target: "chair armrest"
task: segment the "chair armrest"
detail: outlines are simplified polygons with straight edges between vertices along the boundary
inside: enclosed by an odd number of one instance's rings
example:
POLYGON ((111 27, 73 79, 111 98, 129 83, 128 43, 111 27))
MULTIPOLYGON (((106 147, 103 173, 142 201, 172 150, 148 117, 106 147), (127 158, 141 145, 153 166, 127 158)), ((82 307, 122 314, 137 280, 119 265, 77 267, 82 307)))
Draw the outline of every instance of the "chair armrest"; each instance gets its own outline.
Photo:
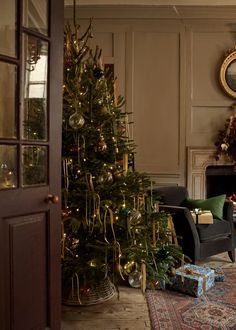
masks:
POLYGON ((161 205, 160 203, 159 207, 160 211, 163 210, 171 214, 173 221, 179 245, 181 245, 184 254, 189 256, 192 260, 193 263, 199 259, 200 246, 200 242, 199 237, 193 218, 189 209, 185 207, 166 205, 161 205))
POLYGON ((234 228, 233 215, 233 203, 229 201, 225 201, 223 209, 223 219, 226 220, 230 222, 230 227, 231 225, 232 232, 234 232, 234 228))

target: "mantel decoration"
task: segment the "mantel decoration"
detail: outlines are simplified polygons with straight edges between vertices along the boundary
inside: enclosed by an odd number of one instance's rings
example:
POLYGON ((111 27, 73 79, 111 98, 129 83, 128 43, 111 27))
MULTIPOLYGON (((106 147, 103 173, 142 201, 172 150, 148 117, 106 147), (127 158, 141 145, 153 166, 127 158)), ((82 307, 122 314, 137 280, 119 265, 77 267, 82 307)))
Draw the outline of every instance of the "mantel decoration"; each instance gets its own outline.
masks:
POLYGON ((216 160, 219 160, 221 155, 224 155, 229 158, 230 162, 231 160, 234 165, 236 171, 236 114, 234 114, 227 118, 223 129, 218 131, 217 139, 215 143, 216 148, 216 152, 215 156, 216 160))
POLYGON ((124 109, 125 99, 117 93, 117 81, 110 69, 110 65, 106 67, 102 60, 102 51, 98 46, 93 50, 89 45, 89 40, 93 37, 91 21, 83 36, 79 37, 80 28, 74 21, 74 26, 65 25, 64 62, 63 111, 62 140, 62 240, 61 244, 62 270, 62 295, 64 304, 74 305, 95 304, 106 300, 113 296, 114 291, 111 283, 117 288, 119 281, 125 281, 133 287, 140 287, 144 292, 147 285, 157 287, 159 280, 168 281, 169 275, 183 260, 182 250, 173 239, 173 231, 170 226, 171 218, 169 214, 158 211, 151 187, 152 183, 147 175, 134 170, 133 157, 135 146, 129 134, 130 114, 124 109))

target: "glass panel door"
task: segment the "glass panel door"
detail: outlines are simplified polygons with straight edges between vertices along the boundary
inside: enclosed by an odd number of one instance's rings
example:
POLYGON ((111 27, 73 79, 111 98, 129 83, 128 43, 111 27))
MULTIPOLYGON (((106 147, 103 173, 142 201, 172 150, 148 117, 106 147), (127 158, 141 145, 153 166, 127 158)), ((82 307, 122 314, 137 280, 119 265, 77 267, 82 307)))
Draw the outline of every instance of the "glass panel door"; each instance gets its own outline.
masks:
POLYGON ((6 1, 1 1, 0 20, 0 54, 1 54, 14 57, 16 54, 15 40, 16 36, 16 11, 15 0, 4 0, 6 1))
POLYGON ((22 167, 23 171, 22 176, 22 182, 23 186, 42 185, 48 184, 47 183, 47 147, 43 146, 26 145, 28 146, 23 146, 22 155, 22 167))
POLYGON ((1 244, 0 265, 0 330, 39 329, 60 329, 60 233, 61 225, 59 220, 61 213, 60 197, 61 193, 60 184, 61 140, 60 136, 61 128, 63 71, 63 17, 64 5, 63 0, 0 0, 0 197, 0 240, 1 244), (49 67, 49 56, 51 59, 49 67))
POLYGON ((17 73, 17 69, 16 65, 5 62, 0 62, 0 73, 1 71, 0 78, 0 138, 16 138, 16 103, 15 105, 16 97, 16 89, 17 73))
POLYGON ((48 43, 47 39, 48 29, 48 0, 23 0, 23 23, 24 27, 22 53, 22 69, 21 73, 22 77, 21 112, 21 136, 24 141, 24 144, 21 149, 21 182, 23 187, 48 184, 48 95, 48 43), (42 146, 42 142, 47 143, 42 146))
POLYGON ((18 154, 18 146, 16 142, 18 131, 17 122, 18 116, 17 112, 18 106, 17 87, 18 89, 18 63, 16 41, 16 29, 17 25, 16 12, 16 0, 9 0, 7 1, 1 1, 0 22, 0 190, 16 188, 18 185, 18 162, 17 158, 18 154))
POLYGON ((48 88, 48 44, 49 40, 48 36, 48 0, 23 0, 19 2, 15 0, 10 0, 1 2, 0 23, 0 138, 0 190, 19 187, 20 186, 24 187, 48 184, 48 88), (23 28, 21 54, 16 46, 16 37, 17 33, 16 28, 18 24, 16 17, 16 7, 23 9, 23 28), (21 91, 19 100, 19 89, 21 91), (21 65, 21 72, 18 70, 21 65), (18 87, 21 82, 21 89, 18 87))
POLYGON ((23 22, 23 23, 25 27, 39 32, 45 35, 48 35, 48 0, 24 0, 23 22))
POLYGON ((22 119, 22 128, 23 138, 29 140, 38 140, 47 141, 47 85, 48 63, 48 43, 38 38, 24 34, 23 39, 23 63, 22 67, 23 87, 22 104, 23 108, 22 119))
POLYGON ((17 149, 16 145, 0 145, 0 190, 4 189, 15 188, 17 184, 17 149))

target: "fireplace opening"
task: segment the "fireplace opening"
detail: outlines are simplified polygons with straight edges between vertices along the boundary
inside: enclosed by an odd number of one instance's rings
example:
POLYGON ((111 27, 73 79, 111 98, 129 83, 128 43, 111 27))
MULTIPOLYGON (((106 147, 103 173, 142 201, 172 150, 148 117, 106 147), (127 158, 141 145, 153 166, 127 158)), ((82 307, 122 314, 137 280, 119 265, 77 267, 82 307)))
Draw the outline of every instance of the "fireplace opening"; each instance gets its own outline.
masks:
POLYGON ((207 166, 206 171, 206 192, 207 198, 223 194, 226 194, 227 197, 231 196, 234 193, 236 193, 236 173, 233 165, 219 165, 217 166, 207 166))

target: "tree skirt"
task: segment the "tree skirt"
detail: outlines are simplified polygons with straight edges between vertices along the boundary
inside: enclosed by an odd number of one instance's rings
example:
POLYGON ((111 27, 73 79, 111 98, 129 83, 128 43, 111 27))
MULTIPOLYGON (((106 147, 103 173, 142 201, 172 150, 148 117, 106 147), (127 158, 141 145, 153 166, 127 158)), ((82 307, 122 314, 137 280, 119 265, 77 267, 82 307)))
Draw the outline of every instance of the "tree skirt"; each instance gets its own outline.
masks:
POLYGON ((152 328, 152 330, 178 330, 182 329, 187 330, 220 330, 236 329, 236 268, 230 268, 228 269, 224 269, 225 277, 225 282, 216 282, 214 287, 207 291, 206 294, 198 298, 195 298, 179 292, 167 290, 147 290, 146 295, 152 328))

